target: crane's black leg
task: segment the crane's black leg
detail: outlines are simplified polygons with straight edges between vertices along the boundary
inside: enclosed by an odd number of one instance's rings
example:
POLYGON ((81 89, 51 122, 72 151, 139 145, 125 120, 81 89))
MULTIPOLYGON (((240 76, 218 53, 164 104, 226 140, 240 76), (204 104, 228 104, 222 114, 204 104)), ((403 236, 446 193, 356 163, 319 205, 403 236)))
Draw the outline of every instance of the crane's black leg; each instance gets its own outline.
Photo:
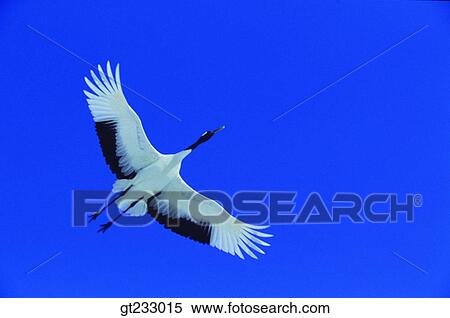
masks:
MULTIPOLYGON (((123 215, 131 208, 137 204, 140 200, 144 199, 144 196, 131 203, 129 207, 126 210, 122 211, 111 221, 101 225, 99 230, 97 232, 105 233, 105 231, 111 227, 113 223, 123 215)), ((152 201, 158 196, 162 193, 160 191, 149 198, 147 202, 151 202, 152 201)))
POLYGON ((118 200, 118 199, 124 195, 130 190, 131 186, 130 186, 123 192, 115 198, 112 200, 106 205, 106 204, 98 211, 90 215, 89 221, 88 222, 90 223, 95 220, 96 220, 99 215, 107 208, 112 204, 118 200))
POLYGON ((123 211, 119 211, 121 212, 111 221, 101 225, 99 230, 96 232, 101 232, 103 233, 112 226, 113 223, 123 215, 130 209, 135 206, 138 202, 144 198, 145 197, 142 197, 137 200, 131 203, 129 207, 123 211))
POLYGON ((101 225, 99 230, 96 232, 101 232, 103 233, 112 226, 113 223, 123 215, 122 211, 120 214, 119 214, 111 221, 101 225))

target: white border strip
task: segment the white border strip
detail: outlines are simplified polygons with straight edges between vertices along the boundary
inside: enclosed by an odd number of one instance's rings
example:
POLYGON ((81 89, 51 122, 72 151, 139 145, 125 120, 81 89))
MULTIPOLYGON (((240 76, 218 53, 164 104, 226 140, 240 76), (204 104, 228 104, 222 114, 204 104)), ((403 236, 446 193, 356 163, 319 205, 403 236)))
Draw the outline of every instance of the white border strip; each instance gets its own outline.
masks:
POLYGON ((0 300, 0 317, 44 317, 48 318, 59 317, 75 318, 84 317, 192 317, 198 318, 205 317, 325 317, 342 318, 363 317, 367 318, 394 317, 431 317, 436 318, 443 317, 447 318, 450 311, 450 299, 372 299, 362 298, 352 299, 320 298, 297 298, 293 299, 285 298, 197 298, 138 298, 134 299, 126 298, 5 298, 0 300), (298 308, 315 308, 311 305, 327 305, 330 313, 268 312, 260 312, 266 307, 269 311, 277 308, 282 311, 294 307, 298 308), (222 306, 224 313, 194 313, 192 309, 201 305, 209 305, 222 306), (259 312, 247 313, 241 313, 250 309, 254 311, 259 307, 259 312), (139 307, 140 313, 129 313, 139 307), (149 312, 154 310, 144 308, 158 308, 155 313, 149 312))

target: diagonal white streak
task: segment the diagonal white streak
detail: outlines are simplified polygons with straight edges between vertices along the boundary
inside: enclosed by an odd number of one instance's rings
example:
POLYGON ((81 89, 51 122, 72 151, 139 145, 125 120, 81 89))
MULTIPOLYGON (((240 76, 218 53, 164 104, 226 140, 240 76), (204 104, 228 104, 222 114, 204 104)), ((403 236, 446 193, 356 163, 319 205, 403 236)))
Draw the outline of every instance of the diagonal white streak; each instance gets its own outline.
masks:
POLYGON ((392 251, 393 254, 397 257, 405 262, 414 268, 426 275, 428 275, 428 272, 422 268, 406 258, 397 253, 398 252, 392 251))
POLYGON ((30 274, 41 267, 45 265, 57 257, 62 254, 62 251, 59 252, 55 254, 50 257, 33 268, 26 273, 28 275, 30 274))
MULTIPOLYGON (((64 46, 60 43, 33 27, 29 25, 27 25, 28 28, 53 44, 62 49, 74 57, 93 68, 93 70, 97 68, 91 63, 74 52, 70 50, 64 46)), ((129 87, 122 83, 122 86, 137 96, 148 102, 157 108, 178 121, 181 122, 182 120, 177 116, 168 111, 164 108, 135 90, 129 87)))
POLYGON ((419 29, 389 47, 373 57, 339 78, 316 92, 312 95, 304 99, 295 105, 279 115, 272 120, 274 122, 280 119, 286 115, 307 102, 340 82, 369 64, 401 44, 413 37, 422 31, 429 27, 429 25, 424 25, 419 29))

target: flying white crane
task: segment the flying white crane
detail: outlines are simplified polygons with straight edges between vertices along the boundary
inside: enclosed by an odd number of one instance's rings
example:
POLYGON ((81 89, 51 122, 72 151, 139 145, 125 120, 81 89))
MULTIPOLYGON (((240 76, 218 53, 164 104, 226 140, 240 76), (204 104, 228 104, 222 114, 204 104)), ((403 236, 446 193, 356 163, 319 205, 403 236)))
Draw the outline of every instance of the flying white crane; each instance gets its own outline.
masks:
MULTIPOLYGON (((247 224, 233 217, 219 204, 193 190, 179 175, 182 160, 201 144, 207 141, 216 133, 224 128, 223 126, 211 131, 207 131, 192 145, 175 154, 161 154, 149 142, 139 118, 127 102, 122 90, 118 63, 114 75, 108 60, 105 73, 99 64, 98 69, 100 78, 91 70, 92 82, 85 77, 86 82, 92 92, 84 91, 95 125, 102 151, 108 165, 118 179, 114 184, 112 192, 114 199, 107 200, 100 210, 92 215, 90 221, 95 220, 111 203, 116 203, 121 213, 133 216, 141 216, 148 213, 166 228, 193 240, 210 245, 230 254, 244 258, 242 251, 254 258, 257 258, 252 249, 264 254, 264 251, 257 245, 270 246, 258 237, 271 237, 272 235, 258 231, 269 227, 247 224)), ((102 225, 99 232, 104 232, 111 226, 113 221, 102 225)))

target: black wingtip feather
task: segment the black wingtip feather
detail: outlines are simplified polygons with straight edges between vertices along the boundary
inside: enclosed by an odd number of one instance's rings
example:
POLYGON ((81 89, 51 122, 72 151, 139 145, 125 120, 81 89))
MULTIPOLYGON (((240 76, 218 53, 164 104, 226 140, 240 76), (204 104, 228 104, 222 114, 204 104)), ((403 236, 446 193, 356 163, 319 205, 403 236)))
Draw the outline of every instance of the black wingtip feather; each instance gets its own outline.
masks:
POLYGON ((111 171, 120 179, 131 179, 135 177, 136 173, 137 172, 133 172, 127 175, 123 173, 119 164, 120 157, 118 157, 116 153, 117 148, 116 141, 117 143, 116 134, 116 123, 113 121, 100 121, 95 123, 96 132, 102 149, 102 152, 105 158, 107 163, 110 167, 111 171))

